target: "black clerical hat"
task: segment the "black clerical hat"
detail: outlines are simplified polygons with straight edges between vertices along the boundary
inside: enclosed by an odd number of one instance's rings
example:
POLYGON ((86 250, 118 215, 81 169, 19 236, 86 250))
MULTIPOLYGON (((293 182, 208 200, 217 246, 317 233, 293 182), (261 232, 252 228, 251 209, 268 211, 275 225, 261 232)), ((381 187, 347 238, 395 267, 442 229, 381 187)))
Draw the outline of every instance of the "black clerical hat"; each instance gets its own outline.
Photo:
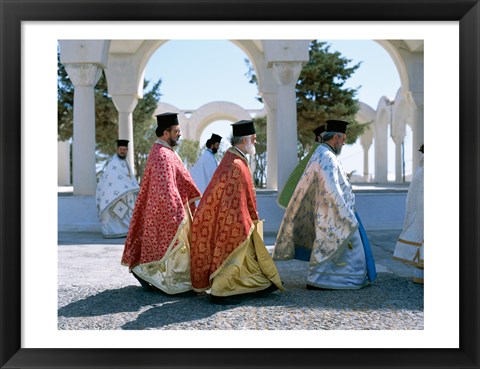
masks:
POLYGON ((129 140, 126 140, 121 139, 117 140, 117 148, 123 146, 128 148, 128 146, 129 140))
POLYGON ((326 123, 326 132, 332 132, 345 133, 346 131, 347 126, 349 123, 345 121, 339 120, 327 120, 326 123))
POLYGON ((325 133, 325 127, 326 126, 322 125, 318 127, 313 130, 313 132, 315 135, 316 136, 320 136, 324 131, 325 133))
POLYGON ((174 125, 179 125, 178 119, 177 117, 178 113, 166 112, 167 113, 163 113, 156 116, 157 122, 157 127, 158 125, 156 132, 157 132, 157 136, 161 136, 163 132, 171 126, 174 125))
POLYGON ((249 120, 242 120, 232 124, 233 136, 235 137, 239 137, 248 136, 256 133, 253 121, 249 120))
POLYGON ((210 139, 210 141, 213 145, 213 143, 218 143, 216 142, 220 143, 222 138, 222 137, 216 134, 212 133, 212 135, 210 139))

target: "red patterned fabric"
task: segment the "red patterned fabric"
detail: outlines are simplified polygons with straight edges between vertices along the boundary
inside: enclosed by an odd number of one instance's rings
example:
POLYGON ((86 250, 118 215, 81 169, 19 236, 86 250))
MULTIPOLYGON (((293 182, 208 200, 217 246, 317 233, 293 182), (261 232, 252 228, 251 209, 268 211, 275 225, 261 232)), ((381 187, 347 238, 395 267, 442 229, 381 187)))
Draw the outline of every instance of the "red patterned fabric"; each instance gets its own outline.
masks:
POLYGON ((200 193, 193 180, 181 161, 177 153, 168 146, 157 141, 153 146, 149 155, 131 221, 121 262, 131 269, 139 264, 144 264, 162 259, 170 244, 174 239, 180 226, 186 215, 184 205, 189 202, 193 214, 195 210, 195 204, 193 200, 199 197, 200 193))
POLYGON ((224 262, 230 254, 248 238, 254 220, 258 220, 253 180, 246 160, 234 148, 230 148, 225 154, 204 194, 193 219, 191 247, 191 275, 193 289, 204 290, 210 286, 210 277, 224 262))

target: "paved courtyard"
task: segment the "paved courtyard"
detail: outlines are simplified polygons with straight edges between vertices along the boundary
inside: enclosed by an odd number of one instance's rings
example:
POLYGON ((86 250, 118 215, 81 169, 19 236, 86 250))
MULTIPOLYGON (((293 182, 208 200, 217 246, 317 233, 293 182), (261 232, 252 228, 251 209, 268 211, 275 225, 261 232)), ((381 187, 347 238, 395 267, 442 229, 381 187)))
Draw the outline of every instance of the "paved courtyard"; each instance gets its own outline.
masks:
MULTIPOLYGON (((308 263, 296 260, 276 262, 287 292, 276 292, 266 297, 245 297, 239 305, 215 305, 210 303, 207 295, 198 295, 192 292, 171 296, 158 292, 145 291, 120 262, 125 239, 103 239, 100 233, 75 232, 60 232, 58 251, 58 329, 63 330, 273 330, 422 330, 424 326, 424 312, 423 286, 411 282, 411 268, 391 259, 399 231, 369 231, 368 235, 374 253, 378 276, 375 284, 361 290, 310 291, 304 287, 308 263)), ((265 239, 268 248, 273 248, 274 238, 265 239)))

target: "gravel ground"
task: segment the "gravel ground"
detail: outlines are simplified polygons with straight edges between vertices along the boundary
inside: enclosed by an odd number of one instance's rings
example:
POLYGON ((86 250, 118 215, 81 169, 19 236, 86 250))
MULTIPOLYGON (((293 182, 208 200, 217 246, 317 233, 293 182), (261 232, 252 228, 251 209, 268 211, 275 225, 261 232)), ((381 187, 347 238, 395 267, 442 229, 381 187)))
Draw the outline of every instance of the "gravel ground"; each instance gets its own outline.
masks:
POLYGON ((180 295, 170 296, 161 292, 144 290, 124 267, 119 266, 119 260, 123 247, 118 245, 59 246, 58 329, 63 330, 274 330, 420 330, 424 329, 423 296, 423 286, 411 282, 410 271, 397 262, 390 263, 392 249, 396 239, 388 232, 377 232, 369 235, 376 260, 378 276, 374 284, 361 290, 330 290, 313 291, 305 289, 305 280, 308 263, 296 260, 276 262, 287 292, 275 292, 267 297, 245 296, 239 305, 216 305, 209 303, 209 295, 190 292, 180 295), (108 278, 108 269, 103 276, 95 273, 95 263, 104 263, 110 261, 116 278, 108 278), (89 269, 80 274, 81 265, 89 265, 89 269), (79 252, 75 247, 83 251, 78 258, 72 257, 79 252), (395 271, 389 266, 396 266, 395 271))

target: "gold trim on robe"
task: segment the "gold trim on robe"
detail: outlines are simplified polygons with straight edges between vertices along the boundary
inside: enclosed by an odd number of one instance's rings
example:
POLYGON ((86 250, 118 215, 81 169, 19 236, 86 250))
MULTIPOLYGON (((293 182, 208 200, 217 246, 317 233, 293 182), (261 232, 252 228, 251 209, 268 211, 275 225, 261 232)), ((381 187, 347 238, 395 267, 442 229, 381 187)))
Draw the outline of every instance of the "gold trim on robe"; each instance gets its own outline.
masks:
POLYGON ((254 186, 249 167, 245 157, 233 148, 229 148, 225 154, 211 181, 207 187, 194 216, 192 230, 191 257, 191 273, 193 289, 198 292, 205 291, 211 288, 212 295, 225 296, 260 291, 274 283, 279 289, 283 289, 276 267, 264 244, 257 227, 258 219, 254 186))
POLYGON ((195 200, 199 198, 200 193, 177 153, 168 144, 158 139, 153 146, 149 155, 136 204, 134 210, 121 262, 141 278, 152 284, 163 291, 170 294, 179 293, 191 290, 190 273, 190 236, 192 220, 192 213, 196 209, 195 200))

